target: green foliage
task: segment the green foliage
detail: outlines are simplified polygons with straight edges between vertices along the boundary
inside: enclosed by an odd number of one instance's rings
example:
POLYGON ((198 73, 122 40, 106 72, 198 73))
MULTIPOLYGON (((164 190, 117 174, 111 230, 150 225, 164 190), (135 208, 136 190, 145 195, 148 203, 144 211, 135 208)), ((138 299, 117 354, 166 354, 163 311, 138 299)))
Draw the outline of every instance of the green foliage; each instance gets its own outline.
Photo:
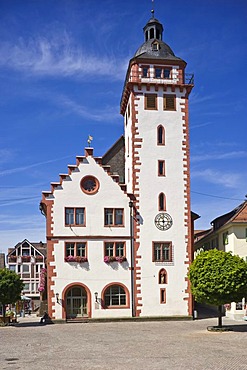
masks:
POLYGON ((21 292, 24 287, 24 285, 19 275, 14 272, 7 269, 0 269, 0 303, 4 305, 14 303, 18 300, 20 299, 21 292))
POLYGON ((222 305, 226 303, 240 301, 242 298, 247 296, 247 263, 241 258, 228 252, 220 251, 215 249, 200 253, 192 263, 190 266, 188 276, 191 283, 191 291, 197 302, 218 305, 222 305))

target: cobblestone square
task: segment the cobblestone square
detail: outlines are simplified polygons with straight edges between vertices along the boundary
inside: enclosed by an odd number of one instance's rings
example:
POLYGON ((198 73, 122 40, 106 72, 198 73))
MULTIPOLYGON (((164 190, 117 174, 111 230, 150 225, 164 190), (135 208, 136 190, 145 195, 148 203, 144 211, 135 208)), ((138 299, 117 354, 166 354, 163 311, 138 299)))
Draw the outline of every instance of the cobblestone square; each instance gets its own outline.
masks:
POLYGON ((247 323, 243 321, 234 321, 224 318, 223 324, 232 327, 233 331, 221 333, 213 333, 206 330, 207 326, 216 325, 218 320, 214 318, 191 321, 157 321, 88 323, 78 324, 62 324, 40 325, 37 317, 24 317, 17 326, 0 327, 0 369, 7 369, 96 369, 166 369, 211 369, 224 370, 247 369, 247 356, 246 352, 247 334, 247 323))

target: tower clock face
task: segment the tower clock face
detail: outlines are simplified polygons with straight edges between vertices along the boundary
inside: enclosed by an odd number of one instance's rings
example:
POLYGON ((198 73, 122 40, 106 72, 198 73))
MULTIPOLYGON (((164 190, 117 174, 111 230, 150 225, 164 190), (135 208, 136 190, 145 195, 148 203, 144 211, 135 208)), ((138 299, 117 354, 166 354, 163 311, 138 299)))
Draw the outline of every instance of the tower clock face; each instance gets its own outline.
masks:
POLYGON ((154 221, 156 226, 158 229, 163 231, 167 230, 171 227, 173 223, 172 218, 168 213, 160 213, 158 214, 157 214, 154 221))

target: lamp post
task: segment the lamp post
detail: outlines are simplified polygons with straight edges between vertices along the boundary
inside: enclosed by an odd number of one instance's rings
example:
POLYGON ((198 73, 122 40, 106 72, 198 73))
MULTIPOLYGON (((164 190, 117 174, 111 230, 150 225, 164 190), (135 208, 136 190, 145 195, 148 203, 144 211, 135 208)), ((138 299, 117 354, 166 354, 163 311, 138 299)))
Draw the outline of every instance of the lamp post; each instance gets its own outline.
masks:
POLYGON ((131 292, 132 310, 132 317, 135 317, 135 297, 134 286, 135 288, 134 279, 134 238, 133 234, 134 228, 134 224, 133 209, 134 205, 132 201, 129 202, 130 214, 130 228, 131 254, 131 292))
POLYGON ((98 303, 98 292, 96 292, 94 293, 95 297, 95 303, 98 303))

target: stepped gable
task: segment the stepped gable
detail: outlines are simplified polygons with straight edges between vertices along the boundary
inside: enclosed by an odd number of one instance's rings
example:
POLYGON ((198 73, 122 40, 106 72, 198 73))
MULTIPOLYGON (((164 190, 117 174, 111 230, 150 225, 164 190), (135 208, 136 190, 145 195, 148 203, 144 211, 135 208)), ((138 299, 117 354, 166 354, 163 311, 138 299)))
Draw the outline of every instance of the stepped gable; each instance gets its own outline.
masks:
MULTIPOLYGON (((122 181, 120 184, 120 177, 118 173, 111 171, 111 167, 109 164, 103 164, 102 157, 93 157, 93 148, 89 147, 85 147, 85 156, 76 156, 76 165, 68 165, 68 174, 59 174, 60 180, 59 182, 51 182, 51 191, 42 191, 42 198, 53 198, 54 190, 62 189, 62 182, 69 178, 72 173, 78 170, 79 165, 84 162, 88 156, 91 156, 95 161, 112 179, 115 182, 119 185, 121 190, 126 194, 126 185, 122 181)), ((105 155, 104 157, 104 162, 107 163, 108 160, 114 157, 114 152, 117 153, 122 149, 122 141, 124 144, 123 138, 121 137, 105 155)))

